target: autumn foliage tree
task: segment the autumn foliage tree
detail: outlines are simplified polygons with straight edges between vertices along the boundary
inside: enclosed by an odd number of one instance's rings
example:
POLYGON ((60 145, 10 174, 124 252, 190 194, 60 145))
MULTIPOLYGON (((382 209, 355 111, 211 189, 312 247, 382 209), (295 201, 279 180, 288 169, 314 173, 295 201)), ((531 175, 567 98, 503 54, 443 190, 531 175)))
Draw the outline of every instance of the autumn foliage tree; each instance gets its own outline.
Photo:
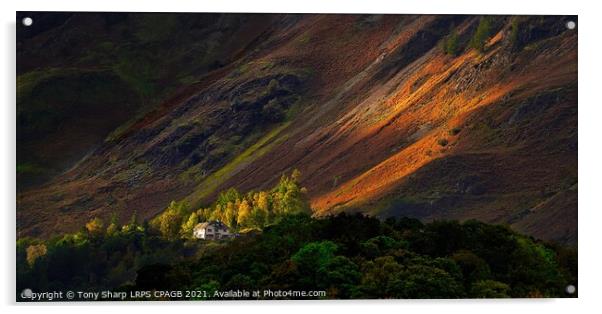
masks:
POLYGON ((117 217, 115 213, 113 213, 111 217, 111 220, 106 230, 106 234, 110 236, 114 235, 118 230, 118 222, 117 217))
POLYGON ((198 222, 212 220, 220 220, 234 230, 257 229, 262 229, 266 226, 275 223, 284 215, 303 213, 312 214, 306 194, 306 189, 301 187, 299 183, 301 173, 296 169, 289 175, 282 175, 277 185, 270 190, 257 192, 253 191, 243 194, 232 188, 220 193, 215 202, 212 206, 200 209, 191 213, 181 208, 176 208, 178 203, 172 203, 157 219, 158 228, 166 237, 173 237, 176 224, 180 223, 180 237, 189 238, 194 227, 198 222))
POLYGON ((31 245, 27 247, 26 252, 27 256, 26 257, 27 263, 28 263, 30 267, 34 265, 37 259, 47 254, 47 248, 45 244, 37 244, 35 245, 31 245))
POLYGON ((177 238, 180 234, 184 218, 187 212, 187 207, 185 203, 172 201, 167 209, 152 221, 151 225, 160 231, 163 236, 168 239, 173 239, 177 238))
POLYGON ((99 236, 103 234, 105 230, 103 220, 97 217, 91 220, 85 225, 86 229, 90 235, 95 236, 99 236))
POLYGON ((198 216, 196 212, 192 212, 194 213, 191 213, 187 220, 182 224, 180 231, 180 236, 184 238, 191 238, 193 233, 194 227, 198 224, 199 220, 198 216))

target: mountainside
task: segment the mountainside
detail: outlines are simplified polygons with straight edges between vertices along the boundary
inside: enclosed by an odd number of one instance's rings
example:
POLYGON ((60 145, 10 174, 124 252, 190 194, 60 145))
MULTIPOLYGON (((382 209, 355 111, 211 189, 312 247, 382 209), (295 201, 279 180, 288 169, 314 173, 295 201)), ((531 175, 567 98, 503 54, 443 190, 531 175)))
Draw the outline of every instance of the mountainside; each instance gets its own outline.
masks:
POLYGON ((211 203, 219 192, 234 187, 244 192, 270 187, 284 174, 298 168, 316 216, 343 211, 360 211, 381 217, 408 216, 426 220, 475 218, 486 222, 503 223, 538 238, 569 243, 577 242, 577 32, 564 26, 572 17, 380 15, 210 14, 111 14, 76 14, 47 17, 43 28, 18 36, 18 167, 19 185, 17 218, 19 235, 45 236, 76 229, 93 217, 109 217, 114 213, 124 222, 135 212, 142 219, 151 219, 173 200, 184 200, 196 208, 211 203))

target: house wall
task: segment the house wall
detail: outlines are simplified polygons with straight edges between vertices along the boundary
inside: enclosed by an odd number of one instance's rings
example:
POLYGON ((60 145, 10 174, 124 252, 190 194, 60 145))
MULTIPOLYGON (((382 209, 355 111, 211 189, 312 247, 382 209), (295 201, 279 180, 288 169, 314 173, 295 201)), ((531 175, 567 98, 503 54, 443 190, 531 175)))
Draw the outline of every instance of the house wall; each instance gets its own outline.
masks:
POLYGON ((219 239, 228 237, 232 236, 228 229, 221 228, 217 228, 214 226, 209 226, 205 228, 197 231, 194 231, 194 235, 196 238, 205 239, 219 239))

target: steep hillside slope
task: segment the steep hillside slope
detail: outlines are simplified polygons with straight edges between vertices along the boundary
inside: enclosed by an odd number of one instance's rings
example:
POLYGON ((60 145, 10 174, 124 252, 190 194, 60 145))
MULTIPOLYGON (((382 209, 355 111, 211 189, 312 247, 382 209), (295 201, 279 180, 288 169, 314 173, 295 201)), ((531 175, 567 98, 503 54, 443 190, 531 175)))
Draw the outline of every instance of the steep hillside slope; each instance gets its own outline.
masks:
MULTIPOLYGON (((21 235, 46 235, 78 228, 93 216, 108 217, 114 212, 124 221, 135 211, 143 220, 153 217, 172 200, 184 200, 196 207, 212 202, 218 192, 233 186, 243 191, 271 187, 283 173, 299 168, 317 216, 345 210, 368 212, 377 216, 402 215, 428 219, 447 218, 463 219, 476 218, 488 222, 507 223, 518 230, 541 238, 576 243, 577 175, 577 34, 564 26, 571 17, 503 17, 447 16, 329 15, 245 15, 258 23, 230 25, 230 36, 244 36, 248 43, 241 48, 222 46, 233 57, 199 75, 199 79, 172 93, 141 117, 121 126, 118 131, 70 170, 39 186, 18 194, 18 219, 21 235)), ((178 73, 197 58, 193 52, 178 60, 173 69, 178 73)), ((232 14, 220 19, 234 19, 232 14)))
POLYGON ((87 154, 100 146, 105 139, 112 140, 134 121, 152 111, 175 94, 186 94, 188 86, 227 63, 237 59, 250 49, 267 24, 262 15, 223 15, 209 14, 187 15, 159 14, 17 12, 17 21, 28 15, 36 21, 31 27, 17 27, 17 110, 19 163, 17 170, 19 189, 23 190, 41 184, 70 168, 87 154))

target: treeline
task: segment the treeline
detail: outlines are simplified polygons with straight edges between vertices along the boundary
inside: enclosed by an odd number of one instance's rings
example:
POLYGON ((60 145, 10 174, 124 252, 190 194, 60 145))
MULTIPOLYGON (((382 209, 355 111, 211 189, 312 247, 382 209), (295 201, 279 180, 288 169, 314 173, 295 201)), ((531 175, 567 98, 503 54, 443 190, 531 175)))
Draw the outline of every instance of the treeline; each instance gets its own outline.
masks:
POLYGON ((234 231, 243 231, 251 229, 261 230, 266 226, 276 222, 285 215, 301 213, 312 213, 306 194, 306 190, 299 185, 300 172, 295 169, 290 176, 283 175, 275 187, 267 191, 251 191, 245 194, 239 193, 236 189, 232 188, 220 194, 214 204, 208 207, 192 210, 185 202, 172 202, 166 210, 150 222, 151 226, 159 230, 164 237, 169 239, 182 238, 191 238, 193 234, 193 228, 200 222, 212 220, 220 220, 234 231))
POLYGON ((326 298, 404 298, 573 297, 565 292, 567 285, 577 285, 577 253, 575 249, 544 243, 516 233, 504 226, 474 222, 438 221, 426 224, 408 218, 380 220, 370 216, 341 214, 317 219, 311 217, 304 189, 300 187, 298 170, 288 176, 283 176, 272 190, 242 194, 233 189, 223 192, 210 207, 191 210, 183 202, 174 202, 160 215, 151 221, 139 223, 135 215, 126 224, 119 224, 114 216, 108 223, 98 218, 90 220, 79 232, 55 237, 48 240, 22 238, 17 241, 17 292, 27 288, 36 291, 69 290, 97 291, 107 289, 115 291, 156 290, 184 290, 205 291, 207 298, 212 298, 215 290, 323 290, 327 292, 326 298), (198 221, 220 219, 235 230, 258 229, 262 231, 225 241, 199 241, 191 238, 192 229, 198 221))
POLYGON ((115 291, 184 290, 205 291, 207 298, 212 299, 215 291, 242 290, 326 290, 326 298, 467 298, 542 297, 573 297, 577 295, 564 292, 568 284, 577 286, 577 253, 575 249, 539 242, 498 225, 490 225, 475 221, 461 223, 454 221, 441 221, 424 224, 417 220, 405 218, 382 221, 372 217, 342 214, 316 219, 302 213, 281 216, 278 222, 264 228, 262 232, 226 241, 192 241, 179 238, 170 240, 148 225, 127 224, 110 233, 95 233, 92 229, 47 240, 22 239, 17 242, 17 292, 27 288, 38 291, 79 289, 93 291, 108 289, 115 291))
POLYGON ((285 215, 279 223, 266 227, 260 235, 240 238, 213 248, 196 261, 163 265, 150 265, 139 270, 136 285, 122 288, 126 290, 154 290, 186 289, 206 292, 207 298, 212 299, 215 291, 280 289, 285 290, 323 290, 327 292, 326 298, 496 298, 519 297, 575 297, 565 292, 567 285, 577 285, 577 250, 542 243, 518 234, 503 226, 485 224, 474 220, 461 223, 454 221, 441 221, 425 224, 409 218, 380 220, 366 216, 341 214, 316 220, 305 214, 285 215))
POLYGON ((165 211, 150 221, 139 222, 135 212, 127 223, 119 224, 115 214, 108 222, 97 217, 90 220, 77 232, 54 237, 47 240, 26 237, 17 240, 17 265, 18 291, 28 288, 38 291, 69 289, 113 289, 121 286, 134 284, 136 277, 136 271, 145 266, 159 263, 170 264, 193 257, 205 248, 205 244, 192 239, 192 230, 198 222, 220 219, 235 231, 250 229, 260 230, 266 226, 277 222, 286 215, 311 212, 305 189, 298 184, 300 172, 294 169, 290 176, 283 175, 276 186, 269 191, 249 192, 243 195, 234 189, 221 193, 215 203, 209 207, 193 210, 184 202, 172 202, 165 211))
POLYGON ((146 265, 157 264, 171 264, 191 257, 197 249, 194 242, 172 241, 166 239, 158 232, 146 224, 137 224, 134 215, 132 221, 120 226, 113 222, 106 225, 99 219, 93 219, 79 232, 57 236, 47 240, 28 238, 17 239, 17 274, 17 292, 27 288, 36 291, 52 291, 113 289, 126 284, 133 284, 136 280, 138 270, 146 265))

